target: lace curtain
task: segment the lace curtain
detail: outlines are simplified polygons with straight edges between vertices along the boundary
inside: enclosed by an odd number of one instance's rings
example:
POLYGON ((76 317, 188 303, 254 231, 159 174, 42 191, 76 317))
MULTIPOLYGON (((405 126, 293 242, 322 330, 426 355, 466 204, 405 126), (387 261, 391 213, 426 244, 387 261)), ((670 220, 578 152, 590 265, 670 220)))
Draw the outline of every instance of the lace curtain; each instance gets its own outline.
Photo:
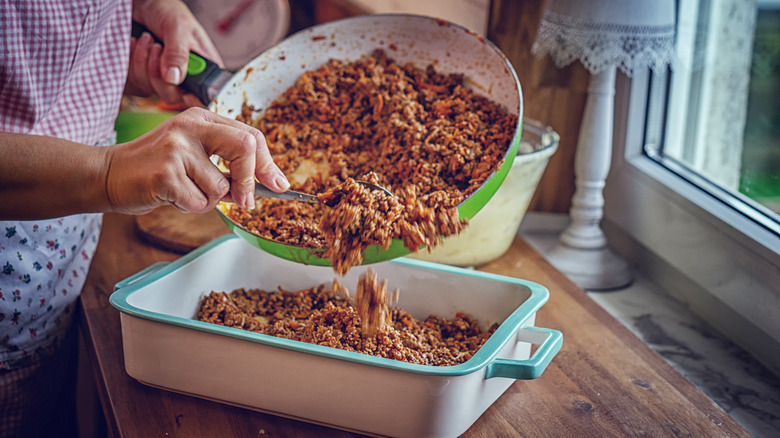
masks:
POLYGON ((537 57, 549 55, 559 68, 578 60, 592 73, 600 73, 608 66, 615 66, 630 77, 636 69, 647 67, 657 70, 665 67, 671 63, 674 52, 674 0, 651 0, 647 1, 625 0, 548 0, 532 50, 537 57))

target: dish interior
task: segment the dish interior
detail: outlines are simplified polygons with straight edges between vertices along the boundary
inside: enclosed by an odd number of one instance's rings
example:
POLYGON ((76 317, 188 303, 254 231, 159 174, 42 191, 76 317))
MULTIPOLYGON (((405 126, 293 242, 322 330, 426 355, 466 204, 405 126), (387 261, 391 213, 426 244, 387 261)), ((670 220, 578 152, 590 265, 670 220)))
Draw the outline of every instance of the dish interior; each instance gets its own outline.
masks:
MULTIPOLYGON (((331 267, 306 266, 272 256, 260 251, 240 238, 227 239, 199 257, 186 257, 138 282, 138 287, 127 296, 126 303, 136 309, 165 316, 193 320, 203 296, 214 290, 228 292, 241 287, 275 290, 279 287, 294 291, 333 281, 335 275, 331 267)), ((388 279, 388 290, 400 289, 398 305, 411 313, 415 318, 422 319, 431 314, 451 318, 458 312, 464 312, 479 320, 482 329, 503 321, 530 298, 531 292, 528 286, 491 278, 461 273, 458 268, 405 259, 383 262, 371 266, 381 279, 388 279)), ((357 279, 368 267, 356 267, 340 280, 354 295, 357 279)))

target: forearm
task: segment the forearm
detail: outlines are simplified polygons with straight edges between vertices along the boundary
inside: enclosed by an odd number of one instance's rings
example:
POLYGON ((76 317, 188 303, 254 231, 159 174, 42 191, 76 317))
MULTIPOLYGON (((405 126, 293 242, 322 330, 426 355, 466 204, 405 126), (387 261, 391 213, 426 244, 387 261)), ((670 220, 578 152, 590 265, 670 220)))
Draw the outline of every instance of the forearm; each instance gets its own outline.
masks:
POLYGON ((201 108, 192 108, 174 117, 143 136, 125 143, 104 147, 90 146, 56 138, 22 134, 0 133, 0 219, 35 219, 59 217, 77 213, 112 211, 127 214, 144 214, 162 205, 172 205, 184 212, 204 212, 212 209, 223 199, 231 200, 243 208, 253 208, 255 180, 280 193, 289 187, 289 182, 273 161, 263 135, 258 130, 236 120, 221 116, 201 108), (210 161, 211 155, 218 155, 230 163, 231 181, 210 161))
POLYGON ((108 169, 108 148, 86 145, 52 137, 23 134, 0 133, 0 219, 28 220, 59 217, 79 213, 109 211, 111 206, 106 193, 106 177, 108 169))

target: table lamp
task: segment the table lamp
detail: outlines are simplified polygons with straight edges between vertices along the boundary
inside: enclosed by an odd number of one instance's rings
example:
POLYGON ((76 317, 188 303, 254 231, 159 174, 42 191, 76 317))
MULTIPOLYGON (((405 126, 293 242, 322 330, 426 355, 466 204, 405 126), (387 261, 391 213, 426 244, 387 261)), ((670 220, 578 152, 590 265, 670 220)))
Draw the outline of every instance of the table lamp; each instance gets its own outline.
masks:
POLYGON ((545 256, 552 264, 580 286, 589 290, 609 290, 623 287, 631 283, 633 277, 627 262, 610 250, 600 224, 603 214, 603 190, 611 162, 613 131, 615 82, 617 68, 629 77, 638 69, 649 68, 658 71, 670 65, 674 52, 675 24, 674 0, 548 0, 545 5, 537 36, 531 52, 539 58, 549 55, 559 69, 577 60, 583 64, 591 74, 586 102, 575 155, 575 189, 569 214, 571 222, 561 234, 557 243, 545 256))

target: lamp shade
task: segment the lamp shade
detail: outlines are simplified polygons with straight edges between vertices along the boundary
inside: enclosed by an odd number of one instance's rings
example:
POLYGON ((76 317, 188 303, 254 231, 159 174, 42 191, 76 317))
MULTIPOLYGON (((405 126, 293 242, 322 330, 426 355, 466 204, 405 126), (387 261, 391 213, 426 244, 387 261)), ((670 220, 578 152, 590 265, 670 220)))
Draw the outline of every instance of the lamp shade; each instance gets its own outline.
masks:
POLYGON ((674 53, 675 13, 674 0, 547 0, 535 42, 531 52, 539 58, 549 54, 559 68, 578 60, 592 73, 599 73, 608 67, 615 66, 630 77, 635 69, 647 67, 657 70, 670 64, 674 53))

